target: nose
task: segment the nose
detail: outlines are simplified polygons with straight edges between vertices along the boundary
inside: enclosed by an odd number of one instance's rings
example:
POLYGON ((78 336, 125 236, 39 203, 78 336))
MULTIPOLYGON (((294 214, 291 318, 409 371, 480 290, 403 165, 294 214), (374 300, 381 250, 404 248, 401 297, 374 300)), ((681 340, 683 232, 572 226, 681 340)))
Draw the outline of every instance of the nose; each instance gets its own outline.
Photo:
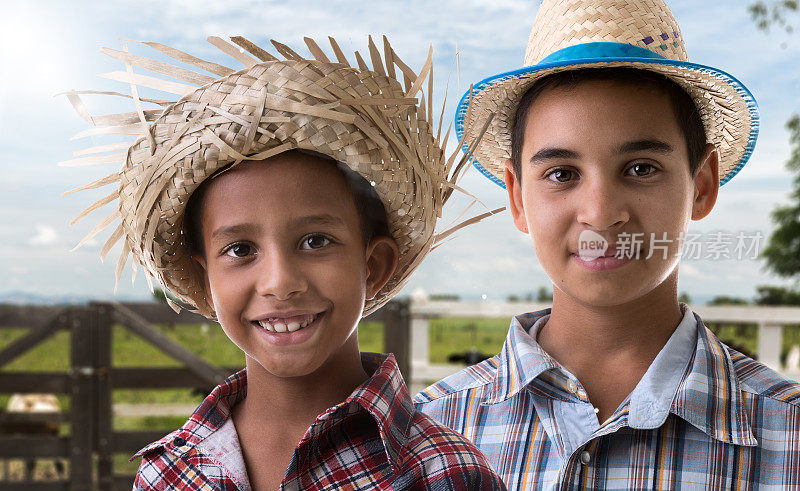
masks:
POLYGON ((258 275, 256 287, 257 293, 262 296, 271 296, 278 300, 287 300, 299 293, 306 291, 308 286, 305 275, 300 266, 290 252, 274 249, 263 252, 259 262, 258 275))
POLYGON ((596 177, 592 179, 585 179, 581 187, 581 193, 579 197, 577 214, 576 218, 579 223, 595 231, 611 231, 619 229, 630 220, 629 207, 623 190, 618 188, 611 180, 603 177, 596 177))

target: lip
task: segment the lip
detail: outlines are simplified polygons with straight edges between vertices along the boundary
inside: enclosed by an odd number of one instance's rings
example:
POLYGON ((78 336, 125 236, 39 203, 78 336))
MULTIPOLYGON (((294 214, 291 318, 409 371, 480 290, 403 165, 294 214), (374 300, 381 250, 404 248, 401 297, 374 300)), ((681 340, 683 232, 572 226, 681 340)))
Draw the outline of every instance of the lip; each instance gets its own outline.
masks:
POLYGON ((586 269, 594 271, 605 271, 617 269, 622 267, 633 261, 633 259, 627 257, 623 258, 619 258, 614 255, 608 256, 601 256, 591 260, 582 259, 577 253, 572 253, 570 257, 574 261, 579 265, 586 269))
MULTIPOLYGON (((305 327, 293 332, 273 332, 263 328, 259 325, 257 320, 250 321, 252 326, 260 336, 273 346, 288 346, 300 344, 306 341, 312 337, 328 312, 317 312, 315 319, 305 327)), ((285 318, 295 316, 301 316, 314 314, 314 311, 295 311, 291 312, 278 313, 274 312, 267 316, 258 319, 264 321, 270 318, 280 317, 285 318), (299 314, 297 312, 306 312, 299 314)))

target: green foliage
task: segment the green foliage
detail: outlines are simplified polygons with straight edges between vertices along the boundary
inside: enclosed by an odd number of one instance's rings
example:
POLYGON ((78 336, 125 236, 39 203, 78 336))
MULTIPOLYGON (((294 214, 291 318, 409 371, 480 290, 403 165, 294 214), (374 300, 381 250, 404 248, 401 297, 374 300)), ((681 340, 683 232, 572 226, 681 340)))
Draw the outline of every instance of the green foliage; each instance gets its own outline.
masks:
POLYGON ((537 292, 537 301, 542 302, 548 302, 553 300, 552 291, 546 287, 540 287, 537 292))
POLYGON ((428 296, 429 300, 437 301, 456 301, 460 300, 460 295, 456 294, 446 293, 435 293, 428 296))
POLYGON ((755 303, 759 305, 795 305, 800 306, 800 291, 774 286, 762 285, 756 287, 757 294, 755 303))
POLYGON ((792 154, 786 165, 788 169, 796 174, 794 178, 794 190, 791 195, 793 202, 788 205, 780 206, 773 211, 772 218, 776 225, 770 237, 766 248, 762 251, 761 255, 766 261, 766 267, 781 277, 800 277, 800 116, 796 115, 786 124, 791 133, 790 140, 793 147, 792 154))
POLYGON ((678 298, 678 301, 683 303, 690 304, 691 304, 692 301, 690 295, 686 292, 681 292, 678 298))
POLYGON ((716 296, 709 301, 708 305, 720 306, 721 305, 747 305, 750 303, 749 300, 743 298, 721 295, 720 296, 716 296))
POLYGON ((789 33, 793 32, 793 28, 788 18, 790 14, 799 12, 798 0, 775 0, 768 3, 762 0, 758 0, 747 7, 751 17, 759 29, 768 32, 771 26, 776 25, 789 33))

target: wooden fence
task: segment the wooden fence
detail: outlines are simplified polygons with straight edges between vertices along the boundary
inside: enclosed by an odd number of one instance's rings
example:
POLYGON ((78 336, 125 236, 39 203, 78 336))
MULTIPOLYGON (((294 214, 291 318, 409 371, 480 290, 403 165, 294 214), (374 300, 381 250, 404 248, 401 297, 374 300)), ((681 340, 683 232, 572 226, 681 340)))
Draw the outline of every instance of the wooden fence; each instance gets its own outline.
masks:
MULTIPOLYGON (((70 411, 65 414, 16 414, 0 413, 0 423, 70 423, 70 436, 49 436, 26 434, 0 435, 0 459, 62 459, 68 462, 68 479, 45 481, 26 479, 22 481, 0 481, 0 489, 9 491, 94 490, 131 489, 134 476, 114 473, 112 458, 114 454, 130 455, 164 435, 165 431, 115 431, 113 423, 112 390, 120 389, 204 388, 207 392, 240 367, 214 367, 165 335, 150 324, 203 323, 204 318, 185 312, 178 315, 164 305, 145 304, 93 303, 86 306, 54 307, 24 307, 0 305, 0 327, 30 327, 28 333, 0 351, 0 393, 52 393, 70 396, 70 411), (183 364, 183 368, 114 368, 112 361, 112 326, 116 324, 123 326, 183 364), (70 370, 64 373, 2 371, 3 367, 60 330, 70 331, 70 370)), ((383 322, 385 327, 385 349, 398 353, 402 370, 408 374, 408 329, 408 302, 395 301, 367 319, 383 322)))
MULTIPOLYGON (((406 378, 411 392, 415 393, 424 388, 430 383, 450 375, 463 368, 463 365, 449 364, 431 364, 429 360, 429 320, 440 317, 455 318, 502 318, 510 320, 512 316, 527 312, 532 312, 552 307, 550 303, 541 303, 489 301, 431 301, 424 298, 415 298, 410 304, 406 315, 410 321, 409 371, 406 378)), ((780 355, 782 348, 783 327, 789 325, 800 326, 800 307, 776 306, 708 306, 698 305, 690 307, 708 324, 749 324, 757 327, 759 339, 757 357, 759 361, 793 379, 800 381, 800 371, 795 367, 785 367, 781 364, 780 355)))
MULTIPOLYGON (((130 489, 133 476, 114 473, 112 461, 113 454, 130 455, 147 444, 164 436, 162 431, 114 431, 111 395, 114 389, 202 388, 209 391, 238 367, 215 368, 163 334, 151 324, 203 323, 206 319, 187 312, 176 314, 164 305, 150 304, 93 303, 86 306, 54 307, 25 307, 0 305, 0 327, 30 327, 29 332, 0 351, 0 393, 22 393, 47 392, 70 396, 70 411, 65 415, 12 415, 0 413, 0 422, 51 421, 70 424, 70 436, 0 435, 0 459, 60 458, 69 462, 69 478, 58 481, 0 482, 1 490, 93 490, 130 489), (116 324, 121 325, 182 363, 183 368, 122 368, 113 366, 111 347, 112 328, 116 324), (2 371, 4 366, 60 330, 69 330, 71 347, 70 368, 66 373, 31 373, 2 371)), ((366 320, 383 322, 384 328, 384 351, 395 353, 402 372, 413 392, 460 369, 464 365, 432 365, 429 361, 429 320, 436 317, 509 318, 516 314, 547 308, 550 304, 494 302, 456 302, 416 299, 392 301, 366 320)), ((800 325, 800 307, 715 307, 695 306, 694 310, 708 323, 752 324, 759 328, 758 358, 791 378, 800 379, 800 372, 787 371, 780 363, 783 325, 800 325)))

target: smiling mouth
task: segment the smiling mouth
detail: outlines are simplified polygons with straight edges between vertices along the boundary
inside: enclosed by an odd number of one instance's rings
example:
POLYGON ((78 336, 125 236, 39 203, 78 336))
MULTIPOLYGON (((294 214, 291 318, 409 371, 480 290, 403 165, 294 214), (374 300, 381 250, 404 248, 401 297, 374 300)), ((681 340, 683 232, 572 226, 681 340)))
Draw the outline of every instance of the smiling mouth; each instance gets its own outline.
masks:
POLYGON ((269 332, 282 333, 288 333, 295 332, 304 328, 316 321, 323 313, 322 312, 315 314, 308 314, 283 318, 273 317, 264 320, 252 321, 253 324, 269 332))

